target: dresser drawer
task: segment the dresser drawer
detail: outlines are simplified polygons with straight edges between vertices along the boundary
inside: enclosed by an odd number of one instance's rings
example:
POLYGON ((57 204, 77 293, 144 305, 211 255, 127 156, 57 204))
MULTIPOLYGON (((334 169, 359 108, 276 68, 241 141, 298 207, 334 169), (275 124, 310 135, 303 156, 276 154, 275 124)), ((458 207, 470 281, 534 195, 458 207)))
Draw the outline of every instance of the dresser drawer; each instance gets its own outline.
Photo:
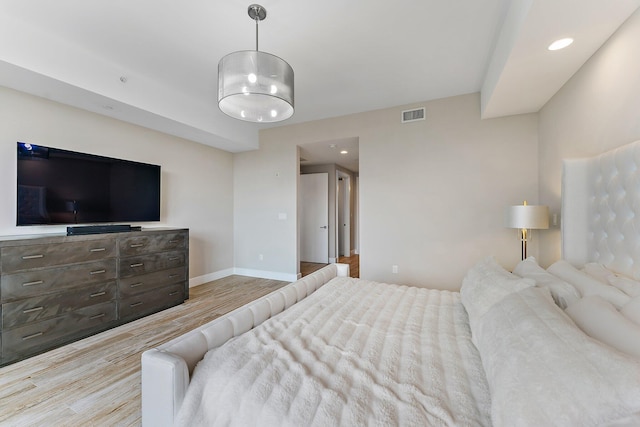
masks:
POLYGON ((171 269, 159 271, 142 275, 134 276, 122 279, 118 282, 119 294, 121 298, 139 294, 154 289, 172 284, 181 283, 183 286, 187 279, 185 266, 171 269))
POLYGON ((9 330, 4 330, 2 334, 3 344, 3 362, 18 359, 54 346, 59 346, 77 337, 90 335, 92 331, 101 331, 116 320, 116 301, 105 303, 83 308, 52 319, 42 321, 9 330))
POLYGON ((4 275, 1 278, 2 287, 0 297, 0 301, 4 302, 54 292, 71 288, 76 288, 91 283, 104 282, 115 279, 117 275, 115 258, 105 260, 69 266, 4 275))
POLYGON ((185 249, 188 238, 187 232, 171 232, 171 233, 148 235, 139 235, 123 238, 119 241, 119 250, 120 256, 132 256, 146 253, 170 251, 172 250, 185 249))
POLYGON ((129 277, 148 273, 156 271, 163 270, 184 266, 185 264, 186 255, 184 251, 173 251, 127 258, 121 259, 119 264, 121 278, 129 277))
POLYGON ((57 266, 115 257, 116 253, 116 246, 115 239, 103 239, 75 242, 69 242, 52 244, 32 245, 5 247, 0 249, 0 260, 1 270, 3 274, 37 268, 57 266))
POLYGON ((68 236, 61 233, 0 238, 0 366, 4 366, 116 326, 182 303, 188 296, 189 258, 189 233, 188 229, 155 228, 151 230, 105 234, 68 236))
POLYGON ((177 284, 158 289, 130 297, 121 299, 118 309, 120 320, 137 318, 160 310, 166 308, 180 304, 184 301, 184 284, 177 284))
POLYGON ((116 282, 108 282, 110 283, 93 284, 69 291, 43 295, 8 303, 2 304, 2 326, 4 329, 11 328, 51 318, 72 311, 85 307, 115 300, 116 294, 116 282))

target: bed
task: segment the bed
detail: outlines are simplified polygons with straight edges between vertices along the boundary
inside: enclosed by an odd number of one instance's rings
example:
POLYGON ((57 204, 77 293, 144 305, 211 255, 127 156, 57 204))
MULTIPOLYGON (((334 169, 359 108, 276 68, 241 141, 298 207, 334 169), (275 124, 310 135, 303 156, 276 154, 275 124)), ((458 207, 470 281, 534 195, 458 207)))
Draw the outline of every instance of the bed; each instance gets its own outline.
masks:
POLYGON ((459 293, 395 285, 348 278, 348 267, 335 263, 142 355, 142 420, 144 426, 183 425, 422 425, 445 426, 640 425, 640 228, 635 227, 640 209, 640 141, 593 158, 568 161, 564 163, 562 220, 563 258, 545 270, 530 256, 509 273, 489 255, 467 271, 459 293))

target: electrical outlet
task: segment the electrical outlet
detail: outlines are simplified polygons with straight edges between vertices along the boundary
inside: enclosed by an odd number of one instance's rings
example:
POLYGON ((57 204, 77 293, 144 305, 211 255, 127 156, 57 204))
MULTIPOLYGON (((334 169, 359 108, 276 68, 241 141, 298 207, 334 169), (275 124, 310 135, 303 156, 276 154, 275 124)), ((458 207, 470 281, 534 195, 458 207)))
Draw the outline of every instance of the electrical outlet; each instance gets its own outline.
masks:
POLYGON ((398 272, 398 265, 393 265, 392 268, 392 273, 397 274, 398 272))
POLYGON ((259 260, 262 261, 264 260, 264 258, 263 254, 259 254, 259 260))

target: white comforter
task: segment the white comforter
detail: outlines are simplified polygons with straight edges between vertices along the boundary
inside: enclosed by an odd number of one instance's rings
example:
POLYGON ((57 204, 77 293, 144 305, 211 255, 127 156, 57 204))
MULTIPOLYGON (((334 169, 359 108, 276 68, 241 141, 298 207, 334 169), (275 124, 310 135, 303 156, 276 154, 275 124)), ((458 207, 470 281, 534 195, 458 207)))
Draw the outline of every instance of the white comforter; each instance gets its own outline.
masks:
POLYGON ((472 343, 467 315, 458 293, 384 284, 347 278, 336 278, 296 305, 252 330, 209 352, 197 367, 177 420, 177 425, 240 425, 308 426, 359 425, 482 426, 491 425, 489 389, 477 350, 472 343))
POLYGON ((547 288, 535 287, 535 282, 519 278, 507 272, 492 259, 488 258, 470 269, 462 283, 461 298, 471 320, 470 325, 482 359, 491 393, 493 424, 497 427, 517 427, 560 426, 565 427, 640 426, 640 361, 586 336, 554 302, 547 288))

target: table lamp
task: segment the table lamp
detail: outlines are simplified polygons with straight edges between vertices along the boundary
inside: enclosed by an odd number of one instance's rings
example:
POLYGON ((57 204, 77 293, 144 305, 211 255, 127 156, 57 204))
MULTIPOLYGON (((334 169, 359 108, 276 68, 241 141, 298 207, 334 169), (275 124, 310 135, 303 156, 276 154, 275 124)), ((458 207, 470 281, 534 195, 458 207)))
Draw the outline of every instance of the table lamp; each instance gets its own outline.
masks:
POLYGON ((522 260, 526 259, 527 255, 527 241, 529 240, 530 230, 535 229, 549 229, 549 210, 548 206, 540 205, 528 205, 525 199, 523 205, 508 206, 506 210, 505 219, 505 226, 509 228, 515 228, 520 230, 521 242, 521 252, 522 260))

